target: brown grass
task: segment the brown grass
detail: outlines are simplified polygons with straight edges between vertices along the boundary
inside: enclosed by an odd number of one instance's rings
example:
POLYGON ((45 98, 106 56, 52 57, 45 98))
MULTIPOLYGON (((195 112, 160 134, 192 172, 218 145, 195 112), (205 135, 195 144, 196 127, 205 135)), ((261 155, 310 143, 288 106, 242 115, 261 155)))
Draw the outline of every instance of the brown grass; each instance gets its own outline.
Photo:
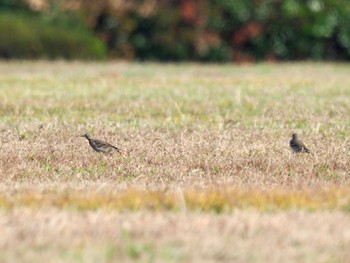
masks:
POLYGON ((8 234, 0 238, 2 262, 22 261, 28 256, 30 262, 37 262, 43 254, 53 262, 70 261, 101 261, 112 262, 121 255, 127 260, 158 261, 185 260, 199 262, 207 261, 271 262, 347 262, 349 255, 344 248, 350 243, 347 232, 336 232, 333 225, 345 228, 348 221, 350 172, 350 79, 348 65, 316 64, 291 64, 246 66, 181 64, 175 65, 115 63, 17 62, 0 62, 0 206, 3 216, 2 229, 8 234), (86 140, 77 136, 88 132, 125 150, 125 155, 104 156, 93 152, 86 140), (113 241, 110 235, 120 235, 119 219, 116 231, 111 231, 111 219, 120 218, 137 221, 131 247, 113 241), (288 144, 292 132, 297 132, 313 154, 291 154, 288 144), (79 228, 77 236, 78 243, 71 247, 58 239, 61 233, 66 241, 73 237, 75 227, 79 228), (234 227, 241 219, 250 222, 247 231, 235 232, 234 227), (100 220, 110 227, 103 226, 98 238, 93 233, 100 220), (167 229, 174 222, 176 231, 183 234, 172 235, 167 229), (53 217, 61 225, 57 231, 55 223, 44 219, 53 217), (206 221, 196 237, 196 227, 202 220, 206 221), (93 216, 95 221, 90 225, 83 215, 93 216), (36 221, 41 232, 31 235, 36 221), (15 243, 19 246, 20 255, 15 256, 15 243), (278 252, 270 253, 270 244, 276 247, 278 252), (155 237, 152 233, 158 226, 160 231, 155 237), (229 224, 229 229, 219 227, 223 224, 229 224), (249 228, 257 232, 250 236, 249 228), (306 217, 306 225, 299 217, 306 217), (285 254, 290 260, 281 260, 285 254), (285 234, 287 242, 281 242, 285 234), (158 221, 163 215, 165 221, 158 221))
POLYGON ((45 210, 25 209, 16 209, 8 213, 0 212, 0 227, 1 231, 0 242, 0 261, 5 262, 117 262, 226 262, 291 262, 349 262, 350 258, 349 245, 350 245, 349 216, 338 212, 319 212, 311 213, 300 211, 265 213, 238 210, 228 214, 215 215, 208 213, 192 213, 136 212, 119 214, 102 211, 77 212, 54 209, 45 210))
MULTIPOLYGON (((7 131, 2 133, 3 142, 1 156, 2 165, 1 170, 2 181, 9 185, 26 182, 45 184, 95 182, 127 183, 160 186, 179 184, 184 187, 191 185, 223 184, 269 186, 285 185, 290 186, 300 186, 337 184, 342 185, 349 183, 349 175, 350 159, 348 155, 349 142, 345 139, 322 134, 304 134, 303 139, 314 154, 308 154, 296 155, 291 153, 288 144, 290 134, 287 130, 283 136, 278 130, 262 131, 243 128, 229 128, 225 130, 210 130, 198 129, 194 131, 183 130, 153 129, 148 128, 137 130, 119 127, 115 135, 102 132, 95 132, 102 138, 114 143, 129 152, 123 156, 115 155, 111 157, 99 155, 92 151, 85 139, 75 137, 87 129, 81 128, 75 131, 70 127, 62 127, 48 125, 49 127, 31 131, 32 136, 21 140, 14 135, 15 131, 7 131)), ((36 128, 34 123, 30 129, 36 128)))

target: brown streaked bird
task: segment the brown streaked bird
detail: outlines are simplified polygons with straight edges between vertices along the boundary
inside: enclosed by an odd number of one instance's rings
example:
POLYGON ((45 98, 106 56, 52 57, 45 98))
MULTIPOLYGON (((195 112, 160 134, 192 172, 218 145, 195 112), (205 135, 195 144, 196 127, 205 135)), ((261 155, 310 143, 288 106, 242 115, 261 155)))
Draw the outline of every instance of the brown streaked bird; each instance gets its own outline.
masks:
POLYGON ((303 142, 299 139, 298 134, 294 133, 293 134, 289 144, 293 151, 293 152, 297 153, 302 152, 306 153, 310 153, 310 150, 305 146, 303 142))
POLYGON ((86 138, 89 142, 90 146, 92 147, 94 151, 101 153, 111 153, 114 151, 118 151, 116 152, 121 153, 121 149, 118 148, 106 142, 96 139, 92 138, 90 134, 86 134, 79 136, 86 138))

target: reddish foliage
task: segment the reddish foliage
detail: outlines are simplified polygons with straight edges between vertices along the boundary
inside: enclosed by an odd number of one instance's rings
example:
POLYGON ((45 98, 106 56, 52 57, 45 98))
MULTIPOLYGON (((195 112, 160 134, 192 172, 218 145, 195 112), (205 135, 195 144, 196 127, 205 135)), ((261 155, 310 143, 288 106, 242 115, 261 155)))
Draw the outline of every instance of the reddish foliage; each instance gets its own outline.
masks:
POLYGON ((251 39, 255 38, 261 34, 263 30, 263 29, 262 25, 258 22, 252 21, 240 28, 233 36, 232 41, 237 45, 243 45, 251 39))
POLYGON ((182 0, 181 7, 181 12, 183 17, 186 22, 195 22, 195 21, 197 17, 197 11, 196 4, 194 0, 182 0))
POLYGON ((263 30, 263 28, 261 24, 262 23, 256 22, 252 21, 254 22, 250 22, 246 27, 247 32, 250 37, 251 38, 255 38, 259 36, 259 34, 260 36, 263 30))

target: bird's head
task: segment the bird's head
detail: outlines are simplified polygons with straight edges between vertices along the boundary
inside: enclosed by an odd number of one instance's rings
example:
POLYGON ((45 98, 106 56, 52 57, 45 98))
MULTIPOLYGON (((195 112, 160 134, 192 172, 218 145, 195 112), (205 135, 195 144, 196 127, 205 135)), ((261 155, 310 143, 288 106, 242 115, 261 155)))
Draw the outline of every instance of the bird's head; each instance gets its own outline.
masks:
POLYGON ((79 137, 83 137, 89 140, 90 138, 91 140, 91 135, 87 133, 82 135, 79 137))
POLYGON ((298 137, 297 133, 293 133, 292 136, 293 141, 294 140, 298 139, 298 137))

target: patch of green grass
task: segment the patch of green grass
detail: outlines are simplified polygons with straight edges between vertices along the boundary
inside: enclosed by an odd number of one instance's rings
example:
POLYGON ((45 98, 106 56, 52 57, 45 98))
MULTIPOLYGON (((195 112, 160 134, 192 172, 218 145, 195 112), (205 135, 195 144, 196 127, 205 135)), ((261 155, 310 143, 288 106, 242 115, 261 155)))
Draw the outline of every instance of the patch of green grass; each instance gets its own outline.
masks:
MULTIPOLYGON (((269 71, 259 71, 260 66, 251 69, 251 73, 256 74, 254 78, 249 77, 248 70, 233 66, 217 67, 213 70, 218 76, 206 73, 211 72, 210 67, 198 67, 198 75, 189 75, 195 66, 184 64, 180 67, 173 65, 166 68, 156 64, 144 65, 144 72, 135 65, 128 70, 122 69, 117 79, 105 77, 98 72, 104 71, 113 73, 113 67, 106 69, 96 63, 96 72, 78 79, 64 72, 56 77, 39 75, 24 79, 8 76, 0 80, 0 97, 5 99, 2 110, 6 123, 11 124, 17 114, 30 121, 35 120, 49 122, 55 119, 60 122, 68 120, 73 123, 88 123, 90 119, 98 118, 103 121, 117 121, 123 124, 139 127, 146 123, 155 127, 180 127, 197 126, 214 127, 222 114, 228 119, 239 120, 241 125, 248 127, 255 125, 268 125, 276 119, 289 127, 308 131, 314 120, 320 121, 320 117, 330 116, 333 122, 339 121, 348 127, 349 123, 344 118, 350 114, 348 91, 343 88, 348 79, 344 78, 343 73, 339 73, 339 80, 335 79, 331 84, 324 83, 325 75, 318 79, 309 76, 303 79, 303 75, 296 74, 290 79, 283 79, 278 75, 298 66, 269 67, 269 71), (170 73, 175 69, 177 73, 170 73), (154 72, 146 75, 145 72, 154 72), (237 71, 243 74, 238 76, 237 71)), ((316 64, 315 69, 307 68, 308 72, 328 75, 316 64)))
POLYGON ((74 246, 69 249, 62 250, 61 255, 61 259, 64 262, 85 262, 89 261, 100 262, 112 262, 118 259, 118 248, 112 245, 107 244, 100 246, 95 245, 81 246, 74 246))

